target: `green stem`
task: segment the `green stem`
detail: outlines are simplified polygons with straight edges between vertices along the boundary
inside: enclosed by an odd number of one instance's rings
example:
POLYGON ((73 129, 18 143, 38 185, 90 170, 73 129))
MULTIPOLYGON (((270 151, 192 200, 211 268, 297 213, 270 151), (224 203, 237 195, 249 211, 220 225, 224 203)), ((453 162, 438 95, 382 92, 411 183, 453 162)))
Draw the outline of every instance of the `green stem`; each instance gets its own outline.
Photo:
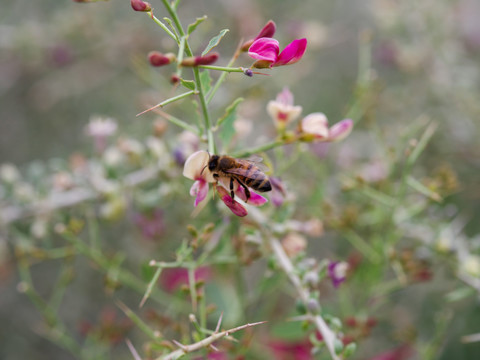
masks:
MULTIPOLYGON (((198 90, 199 98, 205 123, 205 127, 207 134, 208 145, 208 149, 210 153, 216 153, 216 149, 208 111, 207 103, 200 79, 200 75, 198 67, 193 68, 197 92, 198 90)), ((180 36, 185 38, 185 53, 190 57, 194 55, 191 49, 185 36, 185 33, 178 17, 175 10, 167 0, 162 0, 163 3, 169 14, 170 14, 180 36)))
POLYGON ((216 70, 229 73, 234 72, 239 72, 243 73, 244 71, 241 67, 235 68, 236 67, 231 67, 227 65, 226 67, 221 66, 203 65, 199 65, 198 67, 200 68, 212 70, 216 70))
POLYGON ((262 152, 281 146, 285 144, 284 140, 279 139, 269 143, 253 148, 249 150, 246 150, 235 153, 233 156, 238 158, 247 157, 254 154, 262 152))
POLYGON ((167 26, 156 17, 154 16, 152 12, 147 12, 148 16, 168 34, 175 42, 179 43, 179 40, 175 34, 170 30, 169 30, 167 26))

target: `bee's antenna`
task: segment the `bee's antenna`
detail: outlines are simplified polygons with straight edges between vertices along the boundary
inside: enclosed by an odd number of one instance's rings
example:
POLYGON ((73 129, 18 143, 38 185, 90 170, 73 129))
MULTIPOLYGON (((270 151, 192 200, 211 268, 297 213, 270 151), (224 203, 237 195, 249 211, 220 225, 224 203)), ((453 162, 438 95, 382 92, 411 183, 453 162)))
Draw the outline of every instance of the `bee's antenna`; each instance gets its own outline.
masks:
MULTIPOLYGON (((204 166, 200 174, 201 174, 202 176, 203 172, 208 165, 208 162, 207 165, 204 166)), ((209 156, 209 160, 211 157, 211 155, 207 149, 206 151, 209 156)))

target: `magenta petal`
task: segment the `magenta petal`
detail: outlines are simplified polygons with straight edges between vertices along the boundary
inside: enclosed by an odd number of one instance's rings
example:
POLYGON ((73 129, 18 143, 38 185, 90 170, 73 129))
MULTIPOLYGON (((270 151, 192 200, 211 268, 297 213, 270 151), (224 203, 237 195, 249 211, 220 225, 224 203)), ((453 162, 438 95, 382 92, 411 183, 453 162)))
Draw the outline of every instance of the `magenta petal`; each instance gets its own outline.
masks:
POLYGON ((198 206, 199 203, 205 199, 208 193, 208 183, 203 179, 199 179, 195 181, 190 190, 190 195, 196 197, 195 200, 194 207, 198 206))
POLYGON ((271 38, 275 34, 276 28, 276 24, 271 20, 267 22, 267 23, 262 29, 256 37, 255 40, 256 40, 260 38, 271 38))
POLYGON ((307 38, 298 39, 291 42, 278 56, 277 60, 273 65, 276 66, 292 64, 300 60, 304 54, 306 49, 307 43, 307 38))
POLYGON ((250 197, 248 200, 248 204, 255 205, 253 206, 258 206, 262 205, 268 201, 266 198, 252 191, 250 193, 250 197))
POLYGON ((248 214, 247 210, 239 203, 231 198, 229 195, 224 195, 223 197, 222 195, 222 200, 229 209, 236 215, 240 217, 244 217, 248 214))
POLYGON ((268 201, 266 198, 250 190, 250 196, 248 200, 248 201, 244 190, 243 187, 239 186, 235 193, 238 197, 247 203, 251 205, 258 206, 262 205, 268 201))
POLYGON ((250 47, 248 53, 251 57, 258 60, 262 60, 269 61, 273 63, 276 62, 279 50, 279 45, 278 41, 272 38, 260 38, 253 42, 253 43, 250 47))

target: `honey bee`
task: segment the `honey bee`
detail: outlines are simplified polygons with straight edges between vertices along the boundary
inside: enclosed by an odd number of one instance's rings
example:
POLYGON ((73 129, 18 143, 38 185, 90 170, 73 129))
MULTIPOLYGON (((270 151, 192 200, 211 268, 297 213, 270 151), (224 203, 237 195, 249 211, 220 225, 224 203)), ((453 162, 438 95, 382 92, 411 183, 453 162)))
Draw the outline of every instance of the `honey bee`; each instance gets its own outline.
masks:
POLYGON ((240 186, 242 186, 245 192, 247 203, 250 196, 249 188, 262 192, 272 191, 272 187, 268 178, 260 168, 260 164, 257 163, 257 159, 238 159, 225 155, 211 155, 206 166, 213 176, 217 181, 221 177, 225 177, 230 179, 230 193, 233 200, 234 198, 234 181, 237 181, 240 186))

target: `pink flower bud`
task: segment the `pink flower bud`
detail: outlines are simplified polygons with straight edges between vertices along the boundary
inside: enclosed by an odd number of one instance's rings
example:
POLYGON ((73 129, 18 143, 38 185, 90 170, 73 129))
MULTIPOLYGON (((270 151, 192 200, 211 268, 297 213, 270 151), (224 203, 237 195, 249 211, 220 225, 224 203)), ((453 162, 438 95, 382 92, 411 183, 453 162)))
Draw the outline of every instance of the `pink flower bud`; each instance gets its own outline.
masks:
POLYGON ((260 38, 270 38, 274 35, 276 30, 276 26, 274 22, 271 20, 267 22, 267 23, 261 30, 258 35, 254 38, 247 41, 243 44, 241 50, 244 51, 248 51, 249 47, 253 44, 254 41, 260 38))
POLYGON ((148 58, 151 65, 157 67, 166 65, 176 60, 176 56, 172 53, 163 54, 157 51, 153 51, 148 54, 148 58))
POLYGON ((143 12, 148 12, 152 10, 151 7, 151 5, 147 2, 145 2, 141 0, 131 0, 131 6, 133 10, 143 12))
POLYGON ((199 56, 191 57, 183 59, 182 64, 180 65, 189 67, 203 65, 209 65, 214 63, 218 60, 219 56, 219 54, 215 52, 204 56, 199 56))

